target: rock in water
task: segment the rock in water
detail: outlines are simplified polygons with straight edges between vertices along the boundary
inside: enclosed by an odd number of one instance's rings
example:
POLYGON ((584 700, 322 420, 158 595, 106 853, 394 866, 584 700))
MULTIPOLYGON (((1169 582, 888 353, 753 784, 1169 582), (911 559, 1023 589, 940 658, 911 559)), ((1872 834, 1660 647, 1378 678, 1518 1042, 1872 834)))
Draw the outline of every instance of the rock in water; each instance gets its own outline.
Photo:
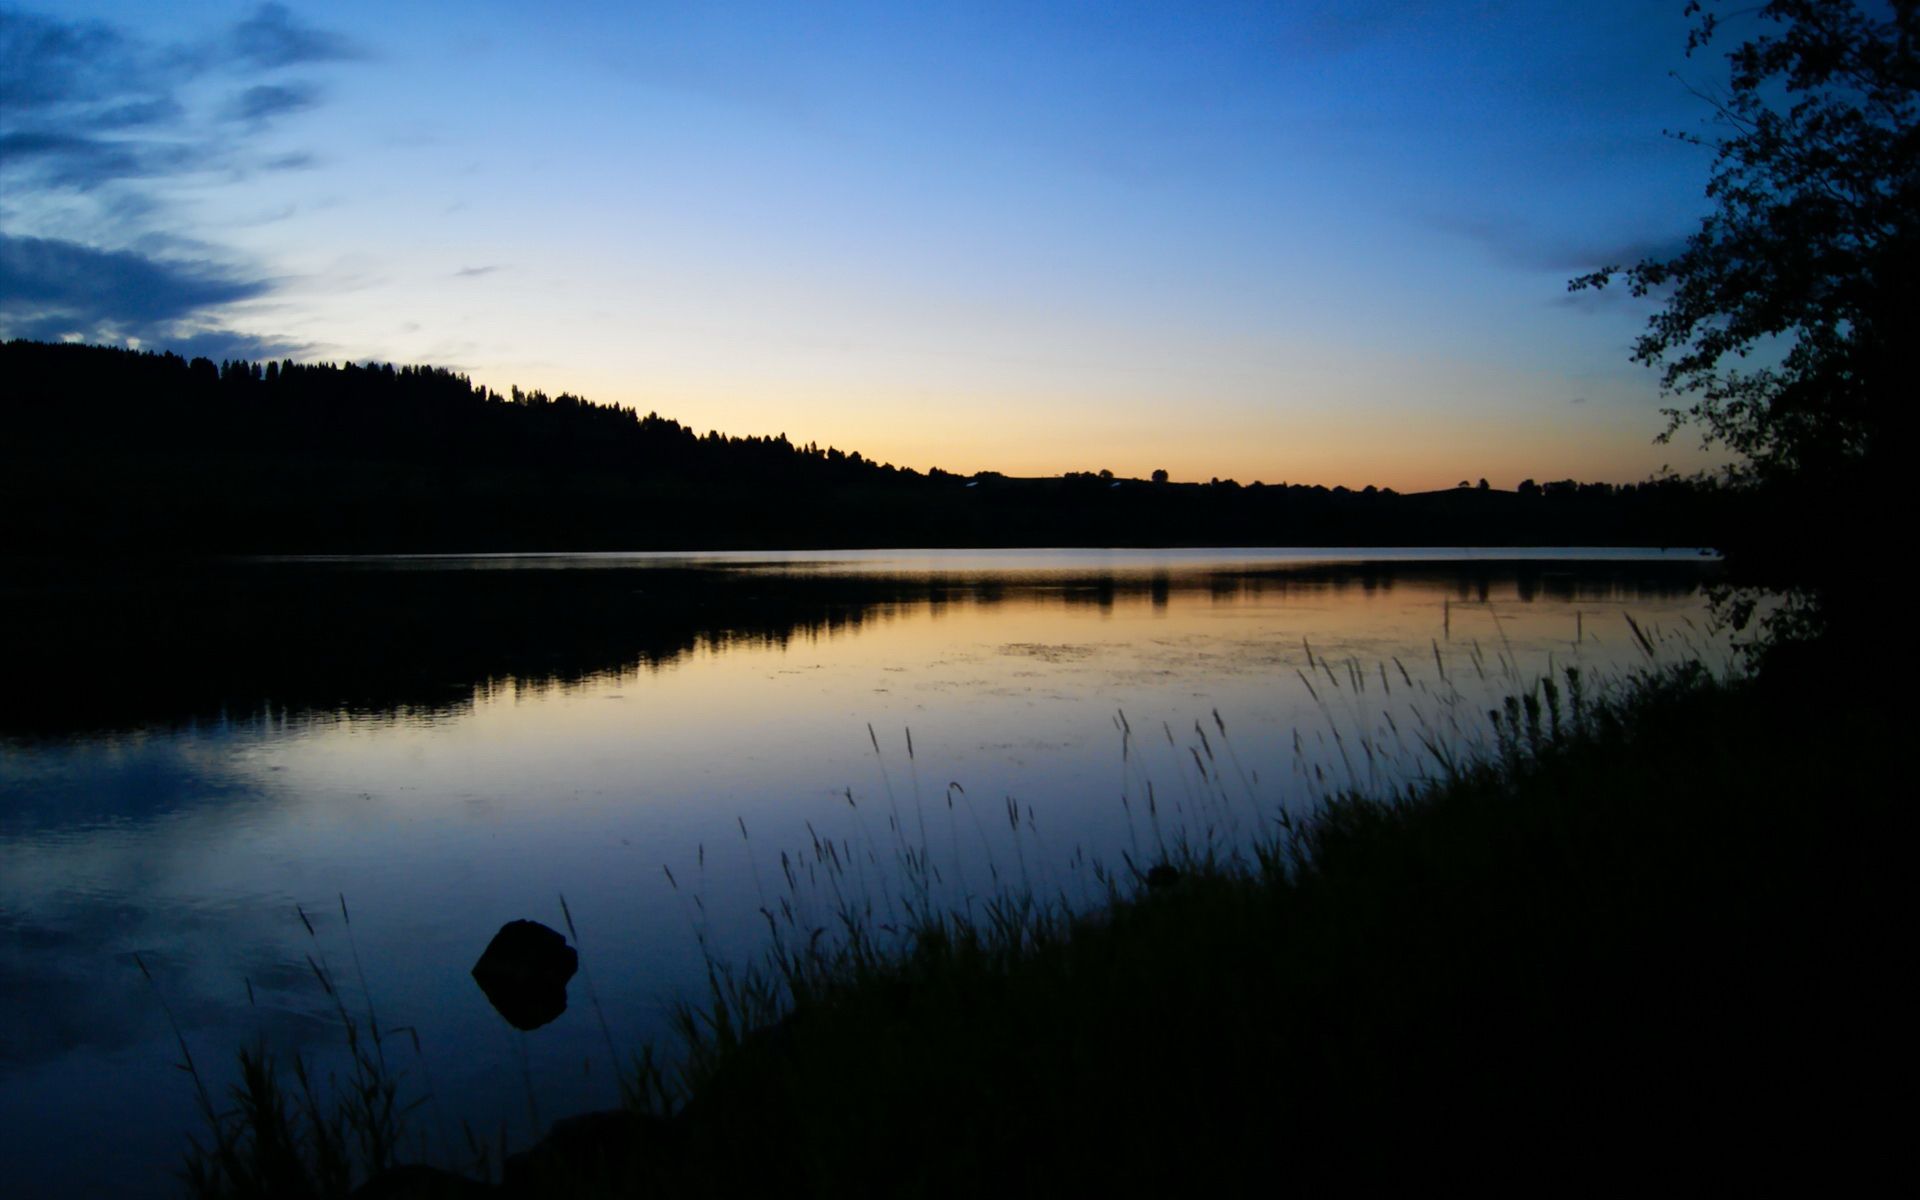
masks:
POLYGON ((532 920, 516 920, 503 925, 471 970, 472 975, 497 1012, 517 1029, 530 1030, 547 1024, 563 1013, 567 1006, 566 985, 578 968, 578 954, 557 931, 532 920))

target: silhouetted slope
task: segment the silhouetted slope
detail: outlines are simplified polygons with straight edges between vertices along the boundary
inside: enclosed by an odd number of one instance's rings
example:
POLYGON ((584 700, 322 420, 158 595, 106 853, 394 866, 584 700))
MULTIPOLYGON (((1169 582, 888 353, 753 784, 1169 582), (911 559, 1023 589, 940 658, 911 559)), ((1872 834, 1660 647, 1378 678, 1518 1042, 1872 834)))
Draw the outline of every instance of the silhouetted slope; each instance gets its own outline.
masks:
POLYGON ((1236 484, 1156 484, 1086 473, 1038 481, 901 469, 838 450, 771 437, 702 436, 668 418, 536 391, 501 395, 442 368, 212 361, 109 348, 13 341, 0 346, 0 512, 0 552, 338 552, 1014 545, 1330 545, 1711 544, 1721 539, 1723 498, 1676 481, 1633 486, 1555 484, 1523 494, 1467 490, 1411 496, 1385 490, 1236 484))

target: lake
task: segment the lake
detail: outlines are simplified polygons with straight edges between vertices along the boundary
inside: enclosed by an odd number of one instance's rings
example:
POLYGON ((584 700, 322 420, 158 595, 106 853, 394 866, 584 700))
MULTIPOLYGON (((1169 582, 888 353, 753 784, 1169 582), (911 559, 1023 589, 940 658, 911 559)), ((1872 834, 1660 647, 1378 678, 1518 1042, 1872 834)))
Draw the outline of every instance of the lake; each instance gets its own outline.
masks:
POLYGON ((414 1122, 433 1154, 458 1146, 460 1123, 524 1146, 535 1123, 618 1101, 610 1056, 665 1037, 668 1006, 700 995, 704 941, 724 961, 745 962, 765 944, 761 909, 787 901, 802 928, 829 921, 831 896, 811 869, 815 837, 842 845, 882 920, 903 887, 896 850, 925 846, 937 900, 955 906, 1007 884, 1077 901, 1094 892, 1093 866, 1145 865, 1174 834, 1231 847, 1277 813, 1343 787, 1399 787, 1435 769, 1427 746, 1484 747, 1488 709, 1545 673, 1576 667, 1591 686, 1654 659, 1728 655, 1704 599, 1718 562, 1692 551, 1072 550, 238 560, 214 564, 15 564, 0 589, 7 635, 0 738, 0 1125, 8 1131, 9 1195, 166 1195, 196 1113, 168 1012, 211 1083, 231 1081, 235 1051, 255 1036, 337 1066, 343 1031, 308 959, 329 968, 356 1014, 372 1004, 419 1109, 414 1122), (527 917, 564 930, 564 894, 584 964, 559 1020, 523 1034, 495 1014, 468 971, 503 922, 527 917))

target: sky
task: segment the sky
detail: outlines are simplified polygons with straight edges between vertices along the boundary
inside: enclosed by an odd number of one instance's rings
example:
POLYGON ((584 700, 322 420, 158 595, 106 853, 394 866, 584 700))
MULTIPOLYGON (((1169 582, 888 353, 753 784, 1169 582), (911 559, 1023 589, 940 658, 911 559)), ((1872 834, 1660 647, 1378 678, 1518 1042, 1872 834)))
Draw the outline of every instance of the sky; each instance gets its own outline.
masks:
POLYGON ((1709 154, 1663 132, 1707 129, 1701 90, 1725 78, 1718 53, 1685 56, 1684 0, 1303 0, 1293 3, 630 3, 395 0, 281 4, 73 0, 16 7, 0 0, 0 336, 87 340, 222 357, 434 363, 491 386, 566 391, 734 434, 783 434, 906 466, 1042 476, 1076 470, 1424 490, 1482 477, 1630 481, 1717 462, 1684 434, 1664 446, 1656 377, 1628 358, 1653 302, 1565 288, 1573 274, 1676 250, 1704 212, 1709 154))

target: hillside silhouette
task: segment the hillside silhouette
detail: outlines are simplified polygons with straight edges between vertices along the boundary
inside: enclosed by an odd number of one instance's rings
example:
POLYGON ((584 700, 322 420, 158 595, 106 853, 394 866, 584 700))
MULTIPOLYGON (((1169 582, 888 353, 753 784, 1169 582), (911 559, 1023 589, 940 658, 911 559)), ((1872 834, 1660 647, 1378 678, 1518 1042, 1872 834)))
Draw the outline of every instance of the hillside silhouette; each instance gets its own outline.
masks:
POLYGON ((1717 545, 1732 515, 1726 495, 1679 479, 1632 485, 1553 483, 1506 492, 1481 486, 1418 494, 1338 487, 1117 479, 1101 470, 1038 480, 914 470, 779 436, 702 435, 674 420, 563 394, 515 389, 504 395, 441 367, 229 361, 93 346, 16 341, 0 344, 0 512, 0 553, 334 553, 1109 545, 1717 545))

